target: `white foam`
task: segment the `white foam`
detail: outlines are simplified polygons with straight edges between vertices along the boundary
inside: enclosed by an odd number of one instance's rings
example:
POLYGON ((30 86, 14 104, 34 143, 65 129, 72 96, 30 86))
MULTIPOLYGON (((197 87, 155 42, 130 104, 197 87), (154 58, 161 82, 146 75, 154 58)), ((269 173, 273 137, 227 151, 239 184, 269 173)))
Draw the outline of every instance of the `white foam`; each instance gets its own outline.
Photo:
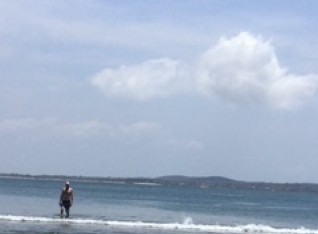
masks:
POLYGON ((68 219, 52 218, 40 217, 20 216, 4 215, 0 215, 0 220, 4 221, 21 222, 28 222, 51 223, 64 223, 84 225, 104 225, 124 227, 135 228, 147 228, 169 230, 179 230, 200 232, 223 233, 225 234, 230 233, 240 234, 243 233, 257 233, 280 234, 318 234, 318 229, 294 228, 275 228, 265 225, 261 225, 253 224, 232 226, 218 225, 207 225, 193 224, 192 220, 187 220, 183 223, 156 223, 136 221, 109 221, 105 220, 85 219, 68 219))
POLYGON ((132 184, 136 185, 151 186, 161 186, 161 184, 156 183, 152 183, 148 182, 150 183, 142 182, 144 183, 140 182, 136 182, 132 184))

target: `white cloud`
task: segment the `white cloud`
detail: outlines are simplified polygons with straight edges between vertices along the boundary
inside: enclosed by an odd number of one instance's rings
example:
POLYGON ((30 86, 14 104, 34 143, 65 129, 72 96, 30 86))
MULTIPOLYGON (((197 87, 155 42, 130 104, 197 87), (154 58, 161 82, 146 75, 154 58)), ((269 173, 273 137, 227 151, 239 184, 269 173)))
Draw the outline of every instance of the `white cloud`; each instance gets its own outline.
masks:
POLYGON ((183 140, 175 139, 171 139, 168 141, 168 145, 173 147, 182 148, 188 150, 203 150, 204 148, 202 142, 194 140, 183 140))
POLYGON ((62 124, 57 127, 58 128, 58 132, 62 133, 64 135, 68 135, 82 137, 89 137, 95 135, 102 134, 106 132, 110 132, 111 127, 106 124, 95 121, 90 121, 86 122, 69 124, 62 124))
POLYGON ((106 69, 96 75, 92 79, 92 83, 110 97, 127 98, 138 100, 144 100, 161 97, 196 91, 198 95, 203 95, 209 97, 218 97, 226 102, 238 105, 255 103, 256 104, 266 104, 275 108, 286 109, 296 108, 309 98, 315 94, 317 86, 317 75, 297 75, 290 73, 285 69, 280 66, 274 49, 271 45, 269 41, 265 41, 260 37, 256 37, 247 32, 243 32, 235 37, 229 39, 221 38, 215 46, 205 52, 191 65, 186 66, 184 62, 168 59, 161 59, 146 61, 140 64, 131 66, 123 66, 116 69, 106 69))
POLYGON ((279 78, 274 82, 271 85, 268 90, 268 99, 271 103, 274 106, 281 109, 288 109, 295 108, 301 105, 315 94, 317 89, 317 76, 313 75, 299 76, 291 75, 287 75, 283 78, 279 78))
POLYGON ((121 146, 129 144, 141 144, 143 145, 152 142, 156 145, 160 145, 164 147, 187 150, 202 150, 203 146, 201 142, 191 139, 180 139, 176 137, 160 123, 154 122, 148 122, 142 121, 126 124, 113 125, 98 121, 90 121, 73 123, 61 122, 53 118, 49 118, 45 119, 14 119, 0 120, 0 138, 6 138, 10 135, 10 138, 17 139, 29 143, 33 141, 41 142, 48 139, 61 140, 66 144, 71 141, 81 142, 82 141, 87 142, 87 140, 102 140, 115 142, 120 144, 121 146))
POLYGON ((244 32, 233 38, 229 39, 221 38, 216 46, 204 53, 199 62, 198 74, 197 78, 199 91, 207 95, 215 95, 228 102, 237 104, 256 103, 265 103, 277 108, 287 109, 296 107, 303 103, 303 101, 315 94, 316 84, 310 76, 300 76, 291 74, 279 65, 277 57, 273 48, 269 42, 265 42, 260 38, 244 32))
POLYGON ((56 121, 55 120, 50 118, 39 120, 32 119, 28 118, 24 119, 7 119, 0 121, 0 134, 16 134, 27 133, 29 132, 35 134, 35 135, 43 131, 48 127, 53 125, 52 124, 56 121))
POLYGON ((129 98, 140 100, 144 100, 159 97, 163 97, 182 92, 186 89, 183 83, 186 76, 185 67, 181 62, 169 59, 158 59, 156 60, 150 60, 138 65, 128 66, 123 66, 117 69, 106 69, 95 76, 92 80, 93 85, 101 89, 107 96, 111 96, 129 98))
POLYGON ((163 130, 162 125, 158 123, 150 122, 138 122, 128 125, 122 125, 116 128, 114 132, 115 135, 136 136, 148 135, 151 134, 156 133, 163 130))
POLYGON ((75 123, 61 123, 55 119, 49 118, 40 120, 34 119, 9 119, 0 121, 0 135, 14 135, 22 137, 28 136, 39 137, 47 136, 58 137, 67 137, 88 138, 98 136, 113 138, 115 139, 120 138, 139 138, 144 136, 146 137, 152 134, 156 134, 164 129, 160 123, 150 122, 137 122, 129 124, 116 125, 112 125, 97 121, 91 121, 75 123))

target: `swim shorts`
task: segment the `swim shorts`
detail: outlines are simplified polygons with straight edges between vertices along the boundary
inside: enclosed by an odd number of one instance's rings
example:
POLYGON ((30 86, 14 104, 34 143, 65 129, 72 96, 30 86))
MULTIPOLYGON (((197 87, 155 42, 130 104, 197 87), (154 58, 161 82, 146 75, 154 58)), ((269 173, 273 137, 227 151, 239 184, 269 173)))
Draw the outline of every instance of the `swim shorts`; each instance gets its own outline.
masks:
POLYGON ((67 209, 69 209, 71 205, 71 201, 69 200, 63 200, 62 202, 62 206, 66 208, 67 209))

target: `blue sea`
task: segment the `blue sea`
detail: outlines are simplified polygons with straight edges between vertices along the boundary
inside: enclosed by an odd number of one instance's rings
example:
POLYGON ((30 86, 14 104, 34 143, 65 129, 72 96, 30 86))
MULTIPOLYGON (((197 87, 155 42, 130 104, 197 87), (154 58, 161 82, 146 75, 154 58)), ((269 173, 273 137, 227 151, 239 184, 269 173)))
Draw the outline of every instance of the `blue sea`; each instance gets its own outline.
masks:
POLYGON ((58 204, 60 192, 63 186, 63 181, 26 179, 13 179, 1 178, 0 183, 0 233, 12 234, 17 233, 68 233, 72 234, 89 233, 125 234, 202 233, 264 233, 287 234, 318 234, 318 194, 311 193, 262 191, 229 189, 211 189, 159 186, 155 184, 116 184, 79 182, 71 181, 71 186, 74 190, 74 202, 69 219, 60 219, 59 214, 59 208, 58 204))

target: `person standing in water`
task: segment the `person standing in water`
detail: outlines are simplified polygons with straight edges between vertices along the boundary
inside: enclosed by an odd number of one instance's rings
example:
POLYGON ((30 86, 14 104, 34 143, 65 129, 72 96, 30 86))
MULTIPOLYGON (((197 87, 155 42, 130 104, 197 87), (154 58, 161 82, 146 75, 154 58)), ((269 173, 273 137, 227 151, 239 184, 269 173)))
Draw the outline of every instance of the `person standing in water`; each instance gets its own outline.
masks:
POLYGON ((73 190, 70 186, 69 180, 65 182, 65 186, 62 190, 60 198, 60 202, 59 202, 61 209, 61 217, 63 217, 64 215, 64 210, 65 208, 65 217, 68 218, 69 216, 70 207, 72 206, 73 202, 73 190))

